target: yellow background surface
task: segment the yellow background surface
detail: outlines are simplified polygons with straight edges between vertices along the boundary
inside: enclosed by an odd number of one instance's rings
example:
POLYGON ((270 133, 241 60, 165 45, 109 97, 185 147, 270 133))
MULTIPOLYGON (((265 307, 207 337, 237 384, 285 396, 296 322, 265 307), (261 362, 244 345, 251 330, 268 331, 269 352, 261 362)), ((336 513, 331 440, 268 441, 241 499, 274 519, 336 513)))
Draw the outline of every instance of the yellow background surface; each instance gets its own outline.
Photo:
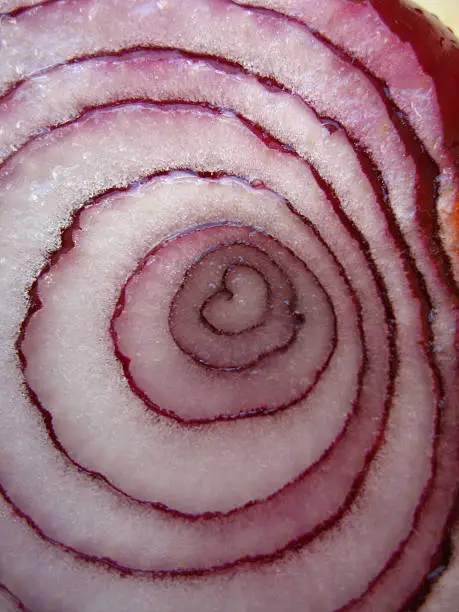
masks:
POLYGON ((447 25, 453 29, 459 37, 459 0, 415 0, 416 4, 436 15, 447 25))

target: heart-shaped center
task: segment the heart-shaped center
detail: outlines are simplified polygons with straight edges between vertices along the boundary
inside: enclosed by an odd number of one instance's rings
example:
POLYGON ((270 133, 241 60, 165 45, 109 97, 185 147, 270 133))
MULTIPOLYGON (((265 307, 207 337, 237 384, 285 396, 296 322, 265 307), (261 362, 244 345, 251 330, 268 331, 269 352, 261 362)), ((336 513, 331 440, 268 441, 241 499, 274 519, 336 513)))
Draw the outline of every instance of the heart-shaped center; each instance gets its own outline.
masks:
POLYGON ((202 315, 207 323, 219 333, 234 335, 261 325, 266 312, 271 307, 271 298, 269 288, 263 276, 251 266, 244 264, 235 264, 227 269, 222 279, 222 288, 214 293, 206 302, 202 309, 202 315))

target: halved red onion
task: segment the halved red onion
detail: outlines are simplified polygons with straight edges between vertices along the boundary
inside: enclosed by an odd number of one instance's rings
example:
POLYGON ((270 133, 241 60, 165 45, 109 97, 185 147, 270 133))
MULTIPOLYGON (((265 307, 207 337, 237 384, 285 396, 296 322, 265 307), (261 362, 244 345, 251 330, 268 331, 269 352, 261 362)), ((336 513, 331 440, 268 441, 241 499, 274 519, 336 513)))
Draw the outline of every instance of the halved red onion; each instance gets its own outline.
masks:
POLYGON ((179 1, 53 0, 39 3, 0 2, 3 54, 0 108, 0 219, 2 276, 0 477, 1 603, 40 611, 67 610, 313 611, 417 609, 455 611, 457 572, 453 538, 459 471, 457 380, 455 345, 458 301, 454 220, 457 213, 457 84, 448 92, 433 55, 417 40, 417 28, 444 53, 452 72, 458 52, 449 34, 406 5, 388 3, 401 19, 395 22, 380 1, 330 0, 179 1), (406 24, 413 28, 412 45, 404 42, 406 24))

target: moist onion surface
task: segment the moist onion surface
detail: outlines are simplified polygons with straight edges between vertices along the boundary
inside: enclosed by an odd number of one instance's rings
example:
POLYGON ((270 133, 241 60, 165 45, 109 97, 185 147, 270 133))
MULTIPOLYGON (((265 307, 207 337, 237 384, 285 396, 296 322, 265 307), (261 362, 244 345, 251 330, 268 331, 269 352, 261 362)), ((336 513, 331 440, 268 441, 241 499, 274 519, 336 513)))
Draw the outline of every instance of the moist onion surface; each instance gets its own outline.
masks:
POLYGON ((0 1, 0 250, 2 310, 0 324, 0 609, 38 612, 179 611, 204 612, 300 612, 436 610, 454 612, 459 589, 457 552, 458 432, 457 336, 459 101, 459 45, 448 30, 407 2, 371 0, 132 0, 50 0, 43 2, 0 1))

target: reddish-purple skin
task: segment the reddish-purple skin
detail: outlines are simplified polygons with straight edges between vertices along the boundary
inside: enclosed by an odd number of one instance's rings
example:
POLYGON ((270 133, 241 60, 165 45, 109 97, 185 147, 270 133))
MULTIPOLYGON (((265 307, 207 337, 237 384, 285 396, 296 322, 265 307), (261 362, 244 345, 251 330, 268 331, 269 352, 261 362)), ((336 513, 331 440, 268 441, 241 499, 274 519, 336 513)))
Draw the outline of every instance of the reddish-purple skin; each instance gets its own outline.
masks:
POLYGON ((459 169, 459 106, 457 102, 459 97, 459 42, 452 32, 438 20, 420 9, 407 4, 402 4, 397 0, 369 0, 390 28, 401 40, 409 42, 413 49, 425 72, 434 79, 436 86, 436 92, 442 116, 446 146, 450 151, 453 160, 459 169))
MULTIPOLYGON (((375 7, 391 29, 398 37, 411 43, 426 73, 435 79, 448 145, 452 159, 459 166, 459 45, 446 29, 422 15, 422 11, 403 5, 397 0, 362 0, 375 7)), ((326 42, 341 57, 362 69, 378 90, 405 145, 415 161, 418 171, 418 210, 426 241, 435 257, 440 277, 457 301, 459 293, 453 277, 451 263, 439 237, 436 203, 438 196, 436 180, 440 170, 420 142, 409 122, 392 100, 385 84, 372 74, 354 58, 328 41, 321 35, 315 34, 322 42, 326 42)), ((410 271, 411 287, 423 308, 424 344, 436 382, 439 406, 445 393, 441 376, 433 354, 430 348, 433 337, 429 320, 432 304, 424 279, 418 270, 400 229, 390 209, 387 188, 374 162, 359 144, 348 137, 358 153, 361 165, 370 180, 381 207, 389 223, 394 245, 404 256, 410 271)), ((343 212, 334 191, 313 169, 316 177, 323 188, 346 230, 352 234, 365 254, 377 284, 385 308, 391 359, 391 368, 388 391, 392 391, 398 368, 398 359, 395 346, 397 330, 396 320, 382 280, 365 239, 343 212)), ((336 517, 323 528, 292 544, 288 547, 299 547, 344 516, 356 495, 371 460, 383 441, 383 431, 367 459, 366 467, 359 476, 350 497, 336 517)), ((450 554, 449 527, 457 518, 459 508, 457 503, 445 532, 443 545, 432 563, 432 569, 447 566, 450 554)), ((416 593, 409 596, 402 610, 416 610, 424 600, 436 575, 429 575, 416 593)), ((20 348, 29 317, 41 306, 35 283, 31 293, 33 305, 23 326, 17 345, 19 354, 24 366, 24 359, 20 348)), ((261 129, 243 120, 267 145, 286 150, 285 146, 261 129)), ((71 228, 63 234, 63 246, 50 260, 47 270, 55 263, 62 253, 72 249, 71 228)), ((435 479, 436 463, 434 458, 432 465, 432 477, 419 504, 413 529, 422 513, 425 500, 430 494, 435 479)), ((47 428, 55 443, 59 445, 52 428, 52 418, 43 410, 47 428)), ((381 573, 382 574, 395 563, 403 548, 403 542, 381 573)), ((331 119, 323 117, 323 121, 331 131, 344 128, 331 119)), ((283 554, 284 549, 255 562, 269 562, 283 554)), ((92 562, 108 564, 115 569, 123 571, 115 562, 92 558, 92 562)), ((16 507, 17 512, 44 538, 38 527, 16 507)), ((442 436, 442 422, 437 409, 437 435, 442 436)), ((11 13, 18 17, 28 10, 26 6, 11 13)), ((267 79, 259 79, 267 86, 281 87, 267 79)), ((248 558, 239 560, 237 564, 256 561, 248 558)), ((216 57, 209 59, 220 64, 227 64, 216 57)), ((391 399, 386 404, 386 422, 391 399)), ((347 610, 355 602, 351 602, 340 610, 347 610)), ((380 579, 378 575, 367 591, 380 579)), ((57 0, 49 0, 41 4, 51 4, 57 0)), ((77 215, 72 229, 78 226, 77 215)), ((1 489, 7 500, 6 490, 1 489)), ((117 57, 124 52, 116 52, 117 57)), ((57 544, 68 550, 63 544, 57 544)), ((186 517, 193 520, 197 517, 186 517)))

